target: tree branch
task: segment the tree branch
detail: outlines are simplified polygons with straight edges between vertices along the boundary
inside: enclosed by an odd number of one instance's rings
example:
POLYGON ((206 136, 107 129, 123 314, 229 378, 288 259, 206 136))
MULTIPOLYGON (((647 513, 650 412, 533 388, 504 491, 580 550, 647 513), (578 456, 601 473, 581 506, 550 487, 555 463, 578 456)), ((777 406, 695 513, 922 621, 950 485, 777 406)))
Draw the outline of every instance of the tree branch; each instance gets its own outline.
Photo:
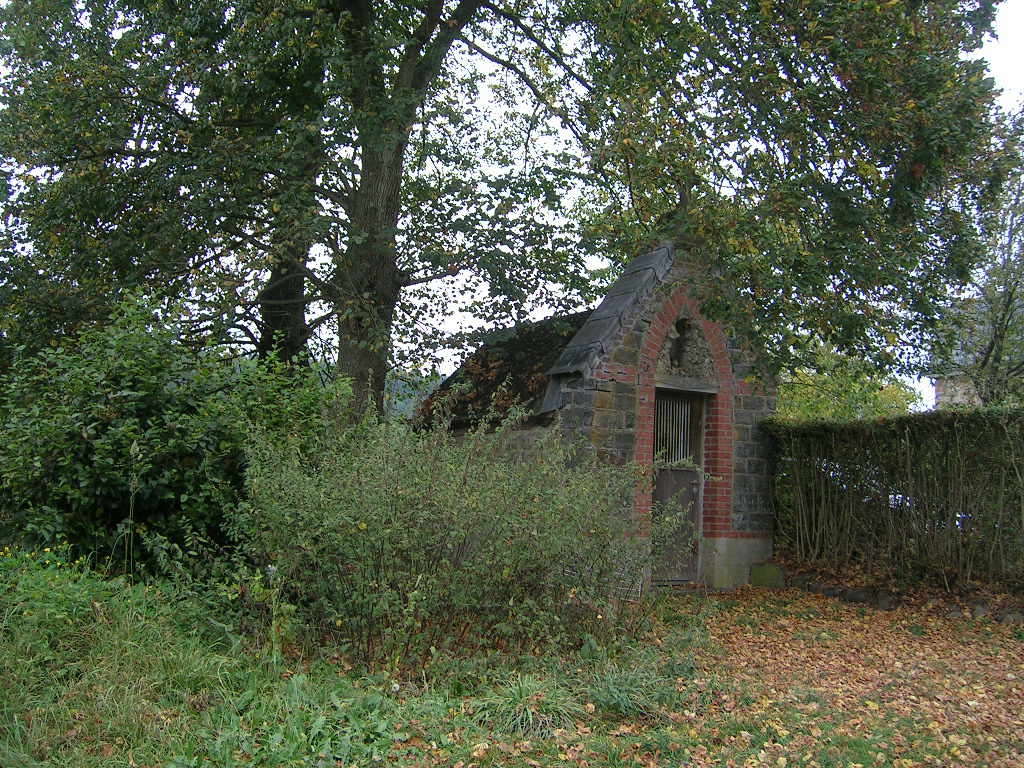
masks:
POLYGON ((401 283, 401 287, 405 288, 426 283, 435 280, 447 277, 452 277, 468 269, 468 265, 461 265, 416 277, 411 277, 405 280, 401 283))
POLYGON ((412 88, 415 70, 421 58, 423 50, 440 23, 443 10, 443 0, 427 0, 423 18, 418 26, 411 34, 409 43, 405 47, 398 72, 397 81, 399 87, 412 88))
POLYGON ((572 67, 566 62, 564 54, 554 49, 542 40, 531 27, 527 25, 516 15, 486 0, 482 6, 508 21, 562 69, 575 81, 588 92, 593 91, 593 84, 584 78, 572 67))
POLYGON ((316 185, 315 190, 315 194, 324 198, 337 205, 347 214, 351 213, 350 207, 352 202, 350 195, 343 192, 334 190, 327 188, 322 185, 316 185))
POLYGON ((302 334, 302 338, 304 342, 309 340, 317 329, 322 325, 337 316, 335 312, 329 312, 319 317, 307 322, 304 330, 302 334))
POLYGON ((410 78, 410 87, 423 94, 440 72, 443 62, 455 40, 459 38, 462 31, 473 19, 483 4, 485 0, 461 0, 451 15, 431 42, 425 49, 415 66, 410 78))
POLYGON ((551 103, 544 95, 539 85, 522 69, 513 63, 491 52, 486 50, 467 38, 461 36, 460 41, 470 49, 491 62, 515 75, 531 92, 536 100, 540 104, 552 114, 562 120, 564 126, 585 146, 589 145, 585 135, 568 115, 560 108, 551 103))

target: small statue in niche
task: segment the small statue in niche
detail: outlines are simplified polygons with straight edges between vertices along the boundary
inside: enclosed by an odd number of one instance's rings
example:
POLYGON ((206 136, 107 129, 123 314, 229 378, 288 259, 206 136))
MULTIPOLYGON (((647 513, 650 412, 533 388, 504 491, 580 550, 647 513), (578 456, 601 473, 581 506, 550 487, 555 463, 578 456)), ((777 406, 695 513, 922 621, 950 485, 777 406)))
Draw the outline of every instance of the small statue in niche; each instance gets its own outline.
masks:
POLYGON ((668 374, 680 374, 683 368, 687 349, 689 323, 686 318, 680 318, 669 330, 658 359, 657 364, 658 371, 668 374))
POLYGON ((689 321, 684 318, 680 318, 669 332, 669 337, 671 340, 669 347, 669 362, 672 369, 681 369, 683 366, 684 357, 686 350, 689 327, 689 321))
POLYGON ((707 343, 698 326, 694 325, 690 318, 682 317, 677 320, 669 330, 657 360, 657 370, 661 375, 674 376, 681 376, 709 381, 713 379, 713 368, 707 343))

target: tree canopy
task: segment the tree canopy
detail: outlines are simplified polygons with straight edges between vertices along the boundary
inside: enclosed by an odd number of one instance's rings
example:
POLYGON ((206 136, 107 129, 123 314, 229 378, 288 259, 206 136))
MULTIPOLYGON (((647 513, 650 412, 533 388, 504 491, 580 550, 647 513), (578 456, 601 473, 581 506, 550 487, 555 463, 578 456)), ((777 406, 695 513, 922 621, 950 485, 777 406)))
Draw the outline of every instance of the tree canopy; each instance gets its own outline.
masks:
POLYGON ((907 383, 889 374, 881 373, 867 361, 838 354, 824 347, 818 351, 818 361, 814 368, 804 368, 784 374, 778 382, 777 414, 784 418, 806 421, 820 420, 842 422, 905 415, 919 402, 919 396, 907 383))
POLYGON ((948 282, 965 279, 976 256, 969 217, 952 200, 986 146, 991 85, 982 62, 968 57, 992 25, 992 1, 670 0, 426 0, 406 4, 373 0, 80 0, 13 0, 0 10, 0 138, 7 180, 0 294, 7 317, 4 333, 29 343, 103 317, 127 289, 186 296, 196 333, 294 357, 320 337, 342 371, 380 392, 396 339, 420 343, 459 308, 484 319, 517 318, 539 305, 579 305, 595 290, 585 257, 604 256, 613 268, 652 238, 672 237, 707 269, 706 306, 767 346, 779 364, 798 358, 809 340, 819 339, 872 356, 923 330, 948 282))

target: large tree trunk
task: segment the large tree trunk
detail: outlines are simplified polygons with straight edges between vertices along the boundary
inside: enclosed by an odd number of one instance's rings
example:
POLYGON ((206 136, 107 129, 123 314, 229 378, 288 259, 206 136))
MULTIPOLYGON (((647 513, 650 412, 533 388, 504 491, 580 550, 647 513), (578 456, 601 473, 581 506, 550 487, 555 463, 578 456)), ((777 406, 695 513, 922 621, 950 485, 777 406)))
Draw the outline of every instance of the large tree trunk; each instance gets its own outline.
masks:
POLYGON ((381 414, 384 404, 384 386, 390 363, 390 333, 398 291, 388 294, 382 291, 376 299, 367 300, 367 305, 353 311, 339 313, 339 353, 337 369, 339 374, 351 379, 356 410, 361 412, 372 405, 381 414), (368 306, 371 300, 377 306, 368 306))
POLYGON ((389 83, 379 55, 375 16, 383 5, 366 0, 337 1, 332 9, 350 54, 351 100, 358 127, 359 183, 347 211, 351 225, 348 246, 343 254, 337 254, 332 289, 338 321, 339 343, 338 372, 352 379, 359 409, 371 402, 382 410, 385 379, 390 362, 392 324, 404 278, 397 261, 396 238, 401 207, 402 179, 409 131, 458 34, 477 15, 483 0, 460 0, 450 13, 440 0, 418 5, 422 15, 409 40, 404 40, 394 83, 389 83))
POLYGON ((275 355, 282 361, 290 362, 301 357, 306 348, 306 313, 305 282, 303 270, 304 260, 290 254, 282 254, 273 264, 266 284, 258 296, 261 324, 257 352, 262 359, 275 355))
MULTIPOLYGON (((316 231, 320 205, 317 195, 318 178, 326 160, 321 121, 325 106, 324 97, 317 87, 327 77, 324 59, 319 48, 306 48, 296 53, 296 59, 274 63, 268 72, 278 84, 278 90, 263 95, 265 100, 277 110, 276 119, 268 137, 268 147, 279 154, 282 163, 277 178, 268 184, 267 213, 274 218, 269 257, 270 275, 258 298, 261 322, 258 352, 263 357, 275 354, 283 361, 291 362, 305 355, 309 334, 306 319, 308 301, 306 271, 311 249, 317 238, 316 231)), ((263 107, 255 103, 251 109, 258 112, 263 107)))
POLYGON ((364 148, 360 186, 352 208, 352 243, 338 262, 334 280, 338 298, 337 308, 339 341, 338 372, 351 378, 358 410, 372 403, 380 412, 383 407, 384 384, 390 362, 392 326, 403 280, 397 262, 395 233, 398 227, 405 142, 403 132, 391 146, 364 148))

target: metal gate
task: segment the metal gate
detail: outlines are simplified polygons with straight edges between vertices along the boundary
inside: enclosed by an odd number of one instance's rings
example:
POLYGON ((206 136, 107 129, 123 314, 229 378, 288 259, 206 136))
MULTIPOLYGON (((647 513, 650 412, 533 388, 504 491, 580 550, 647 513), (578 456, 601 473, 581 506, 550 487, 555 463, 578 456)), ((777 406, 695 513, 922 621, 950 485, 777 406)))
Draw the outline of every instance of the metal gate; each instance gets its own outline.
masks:
POLYGON ((657 389, 655 399, 654 449, 656 461, 664 465, 657 471, 653 493, 655 534, 658 556, 652 576, 654 583, 668 584, 696 580, 698 567, 697 535, 699 531, 703 480, 702 461, 704 397, 696 394, 657 389))

